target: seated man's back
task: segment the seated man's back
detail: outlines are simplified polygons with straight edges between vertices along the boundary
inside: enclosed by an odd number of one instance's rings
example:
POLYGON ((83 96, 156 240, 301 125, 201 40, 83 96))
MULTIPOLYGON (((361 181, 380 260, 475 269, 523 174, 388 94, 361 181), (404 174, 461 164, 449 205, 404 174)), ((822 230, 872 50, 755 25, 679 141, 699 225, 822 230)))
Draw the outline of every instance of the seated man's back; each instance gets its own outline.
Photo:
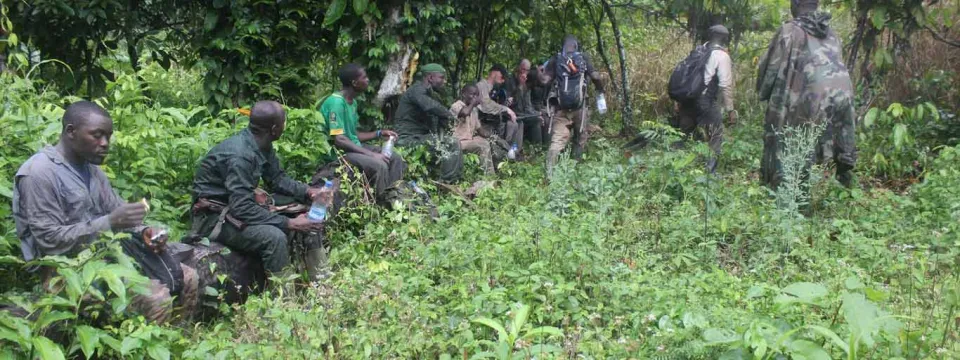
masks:
MULTIPOLYGON (((249 127, 212 148, 198 166, 193 185, 193 234, 221 243, 239 251, 260 257, 266 270, 275 274, 285 270, 290 261, 286 234, 289 230, 311 232, 321 231, 323 223, 310 221, 304 214, 294 219, 269 211, 257 201, 255 192, 261 178, 272 191, 305 202, 317 195, 321 189, 312 188, 287 176, 280 168, 279 161, 271 144, 282 135, 285 125, 285 112, 280 104, 272 101, 260 101, 251 110, 249 127)), ((321 251, 318 247, 308 251, 321 251)))

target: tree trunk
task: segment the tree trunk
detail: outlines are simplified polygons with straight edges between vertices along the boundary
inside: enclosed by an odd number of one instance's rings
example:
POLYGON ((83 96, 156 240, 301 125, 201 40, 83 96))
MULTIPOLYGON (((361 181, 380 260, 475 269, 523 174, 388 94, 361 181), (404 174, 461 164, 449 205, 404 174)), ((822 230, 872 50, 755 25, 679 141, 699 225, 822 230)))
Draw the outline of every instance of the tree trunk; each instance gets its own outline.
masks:
POLYGON ((456 56, 457 60, 454 71, 451 77, 451 82, 455 90, 460 88, 462 86, 461 81, 462 81, 461 77, 465 66, 466 58, 469 49, 468 46, 468 40, 469 38, 465 31, 461 31, 461 45, 457 52, 456 56))
MULTIPOLYGON (((593 22, 594 25, 595 35, 597 39, 597 50, 604 64, 606 70, 610 79, 610 82, 614 92, 618 92, 618 87, 617 82, 613 80, 614 74, 609 58, 605 52, 606 46, 604 43, 601 30, 604 17, 604 11, 601 9, 593 22)), ((592 8, 592 1, 584 1, 590 14, 592 21, 594 18, 592 8)))
POLYGON ((622 35, 618 25, 616 19, 613 9, 609 5, 608 0, 601 0, 601 3, 611 24, 619 54, 622 87, 621 88, 623 100, 622 104, 623 108, 622 114, 623 124, 621 131, 621 135, 629 135, 632 131, 632 108, 630 104, 630 96, 626 59, 625 48, 622 39, 622 35))
MULTIPOLYGON (((384 77, 380 84, 375 102, 376 106, 381 106, 390 98, 402 94, 406 89, 406 85, 404 81, 411 64, 411 59, 415 53, 413 47, 409 44, 401 40, 399 45, 401 50, 391 55, 389 61, 386 66, 384 77)), ((389 15, 388 20, 392 26, 400 23, 400 7, 395 7, 389 10, 389 15)))

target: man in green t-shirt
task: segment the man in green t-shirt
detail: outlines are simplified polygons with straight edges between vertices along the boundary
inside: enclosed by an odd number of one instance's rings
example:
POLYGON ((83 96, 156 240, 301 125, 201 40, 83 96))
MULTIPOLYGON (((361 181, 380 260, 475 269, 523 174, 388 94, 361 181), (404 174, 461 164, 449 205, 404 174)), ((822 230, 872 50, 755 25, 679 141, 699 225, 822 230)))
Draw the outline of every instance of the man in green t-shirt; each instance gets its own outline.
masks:
POLYGON ((374 187, 378 201, 385 201, 384 195, 387 189, 397 181, 401 180, 406 169, 406 164, 400 155, 394 152, 391 157, 381 154, 381 148, 373 145, 365 145, 361 143, 377 138, 387 137, 396 140, 397 135, 393 131, 384 129, 371 132, 357 132, 359 116, 357 110, 358 106, 356 96, 367 89, 369 81, 364 68, 356 64, 348 64, 339 70, 339 77, 343 89, 330 95, 324 100, 319 109, 325 120, 326 130, 332 141, 336 154, 352 165, 360 168, 368 180, 374 187))

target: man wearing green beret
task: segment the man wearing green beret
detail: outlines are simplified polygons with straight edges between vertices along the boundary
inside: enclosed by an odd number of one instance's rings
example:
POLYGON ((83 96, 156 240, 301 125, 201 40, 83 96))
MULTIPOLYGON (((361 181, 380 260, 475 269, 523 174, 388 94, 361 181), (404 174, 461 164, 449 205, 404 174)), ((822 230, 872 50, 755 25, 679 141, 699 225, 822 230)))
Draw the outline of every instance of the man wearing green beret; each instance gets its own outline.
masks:
POLYGON ((422 79, 410 86, 401 97, 395 114, 396 130, 398 137, 398 145, 404 147, 424 145, 437 160, 435 169, 439 174, 440 180, 447 183, 454 183, 460 180, 463 169, 463 158, 459 142, 452 134, 452 127, 456 120, 447 108, 438 99, 436 91, 445 85, 445 71, 443 67, 437 64, 431 63, 420 68, 423 75, 422 79))

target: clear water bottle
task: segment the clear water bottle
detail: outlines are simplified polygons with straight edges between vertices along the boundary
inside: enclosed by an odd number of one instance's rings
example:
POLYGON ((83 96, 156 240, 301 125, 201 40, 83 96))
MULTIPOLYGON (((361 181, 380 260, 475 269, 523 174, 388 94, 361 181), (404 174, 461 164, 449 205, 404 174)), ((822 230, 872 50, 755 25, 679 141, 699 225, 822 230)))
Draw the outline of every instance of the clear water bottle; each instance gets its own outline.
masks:
POLYGON ((391 158, 392 157, 395 140, 395 137, 391 136, 389 136, 387 141, 384 145, 381 150, 381 154, 387 157, 387 158, 391 158))
POLYGON ((601 93, 597 95, 596 103, 597 109, 600 114, 605 114, 607 111, 607 105, 605 99, 605 95, 601 93))
POLYGON ((412 180, 408 182, 410 183, 409 184, 414 191, 416 193, 420 195, 426 195, 427 193, 421 188, 417 185, 416 181, 412 180))
POLYGON ((308 213, 308 218, 313 221, 321 222, 326 220, 328 214, 327 211, 332 202, 333 188, 333 182, 328 180, 327 180, 319 196, 315 198, 311 207, 308 213))
POLYGON ((509 150, 507 154, 507 158, 511 160, 515 160, 518 151, 518 147, 517 144, 513 144, 509 150))

